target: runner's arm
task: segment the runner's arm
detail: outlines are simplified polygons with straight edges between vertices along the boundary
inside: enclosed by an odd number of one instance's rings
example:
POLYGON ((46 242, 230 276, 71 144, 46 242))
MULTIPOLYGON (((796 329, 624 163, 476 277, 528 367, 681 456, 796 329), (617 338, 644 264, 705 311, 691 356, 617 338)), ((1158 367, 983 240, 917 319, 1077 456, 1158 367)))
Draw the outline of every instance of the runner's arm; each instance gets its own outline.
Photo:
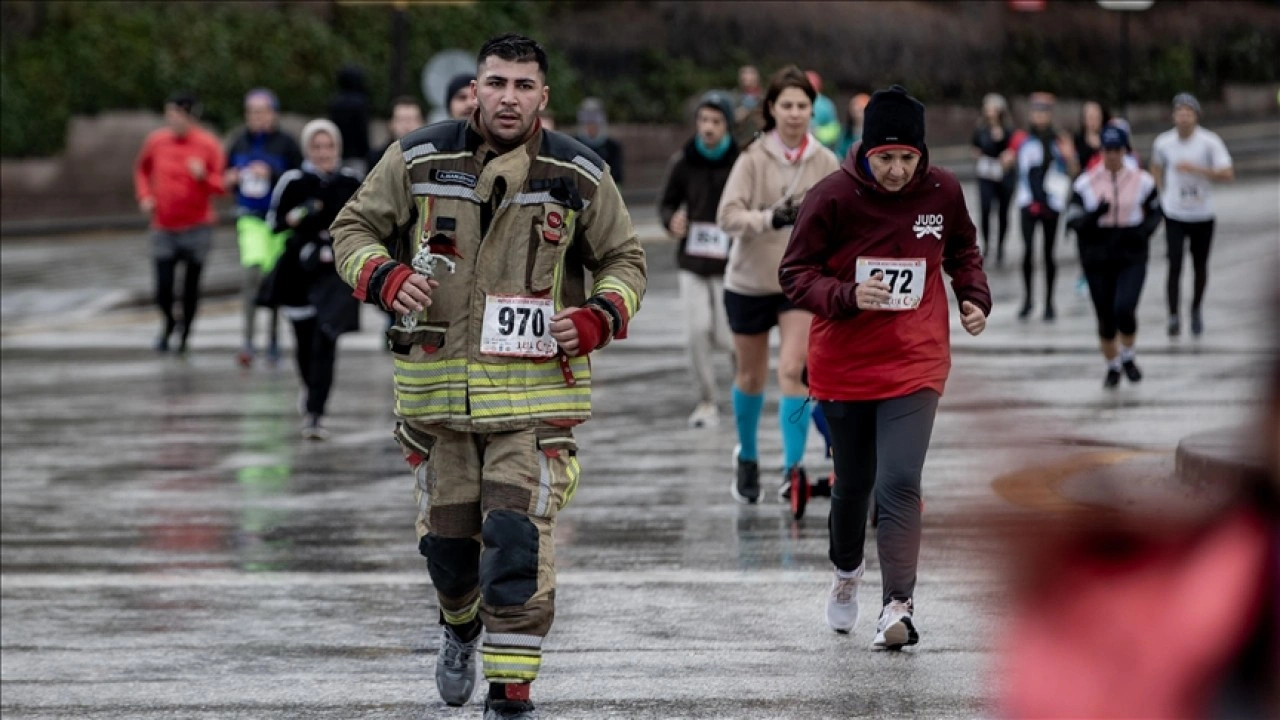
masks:
POLYGON ((976 229, 967 210, 960 187, 957 183, 954 187, 954 195, 952 216, 958 218, 945 240, 942 267, 951 278, 951 285, 957 300, 961 304, 967 301, 980 308, 985 316, 990 316, 992 299, 986 276, 982 266, 983 261, 976 238, 976 229))
POLYGON ((735 163, 726 182, 717 211, 717 225, 728 234, 742 238, 772 230, 773 209, 752 209, 750 205, 754 188, 753 167, 748 155, 743 154, 735 163))
POLYGON ((335 265, 344 281, 354 289, 353 296, 362 301, 377 302, 383 282, 393 274, 397 278, 413 271, 394 260, 383 240, 396 237, 411 220, 414 204, 411 194, 408 172, 399 143, 392 143, 378 164, 373 167, 356 193, 338 213, 330 228, 335 256, 335 265), (378 269, 390 263, 389 268, 378 269))
POLYGON ((685 186, 685 177, 684 168, 681 162, 683 151, 677 151, 668 164, 659 195, 659 215, 663 225, 670 233, 672 219, 687 197, 685 186))
POLYGON ((647 286, 646 257, 619 191, 610 174, 606 172, 602 176, 593 201, 576 222, 580 223, 583 252, 583 264, 591 273, 593 280, 592 290, 584 305, 598 309, 610 322, 597 347, 602 347, 614 339, 625 339, 630 320, 638 310, 647 286))

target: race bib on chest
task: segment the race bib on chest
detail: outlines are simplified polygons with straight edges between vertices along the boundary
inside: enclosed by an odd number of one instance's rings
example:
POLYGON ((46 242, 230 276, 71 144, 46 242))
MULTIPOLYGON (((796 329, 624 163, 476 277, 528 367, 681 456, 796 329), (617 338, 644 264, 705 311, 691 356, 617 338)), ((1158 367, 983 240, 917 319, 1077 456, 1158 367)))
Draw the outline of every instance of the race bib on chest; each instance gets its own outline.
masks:
POLYGON ((270 178, 261 176, 246 170, 240 173, 239 189, 243 197, 256 199, 266 197, 271 191, 270 178))
POLYGON ((994 181, 999 181, 1003 179, 1005 173, 1004 168, 999 158, 986 156, 978 158, 976 172, 977 176, 982 179, 994 181))
POLYGON ((686 253, 692 256, 721 260, 728 257, 731 240, 730 236, 722 231, 718 226, 712 223, 690 223, 686 246, 686 253))
POLYGON ((547 358, 555 356, 559 346, 550 334, 551 318, 554 314, 554 303, 552 299, 511 296, 487 295, 481 341, 481 352, 489 355, 532 358, 547 358))
POLYGON ((873 258, 859 257, 856 262, 856 282, 860 284, 875 277, 889 286, 890 300, 879 309, 897 311, 915 310, 919 306, 923 295, 926 273, 926 262, 925 258, 905 259, 873 258))

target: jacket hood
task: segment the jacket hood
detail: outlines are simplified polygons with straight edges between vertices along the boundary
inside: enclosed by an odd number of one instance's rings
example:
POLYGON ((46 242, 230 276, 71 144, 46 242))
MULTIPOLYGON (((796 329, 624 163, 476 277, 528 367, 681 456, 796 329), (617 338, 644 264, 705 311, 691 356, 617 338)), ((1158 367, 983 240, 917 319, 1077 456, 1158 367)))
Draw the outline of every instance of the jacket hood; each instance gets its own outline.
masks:
POLYGON ((852 177, 859 185, 872 191, 889 195, 900 195, 913 193, 924 185, 926 177, 930 174, 929 153, 927 145, 923 147, 920 161, 913 177, 900 191, 893 193, 886 190, 878 183, 864 164, 865 156, 862 142, 857 142, 852 148, 841 164, 841 170, 852 177))
MULTIPOLYGON (((760 134, 756 141, 751 143, 751 147, 758 146, 766 153, 781 163, 789 164, 786 158, 780 142, 773 137, 771 133, 767 132, 760 134)), ((812 133, 808 133, 805 149, 799 162, 805 162, 824 147, 821 143, 812 133)))

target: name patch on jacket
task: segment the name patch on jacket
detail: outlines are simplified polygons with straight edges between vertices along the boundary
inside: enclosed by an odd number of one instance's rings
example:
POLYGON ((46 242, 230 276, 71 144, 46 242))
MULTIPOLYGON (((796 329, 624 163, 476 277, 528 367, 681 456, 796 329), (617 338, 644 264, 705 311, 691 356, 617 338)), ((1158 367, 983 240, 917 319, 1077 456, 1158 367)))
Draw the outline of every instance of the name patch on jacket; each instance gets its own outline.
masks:
POLYGON ((460 185, 470 188, 475 188, 477 184, 478 180, 477 176, 465 172, 436 169, 431 170, 431 178, 435 183, 444 184, 460 185))

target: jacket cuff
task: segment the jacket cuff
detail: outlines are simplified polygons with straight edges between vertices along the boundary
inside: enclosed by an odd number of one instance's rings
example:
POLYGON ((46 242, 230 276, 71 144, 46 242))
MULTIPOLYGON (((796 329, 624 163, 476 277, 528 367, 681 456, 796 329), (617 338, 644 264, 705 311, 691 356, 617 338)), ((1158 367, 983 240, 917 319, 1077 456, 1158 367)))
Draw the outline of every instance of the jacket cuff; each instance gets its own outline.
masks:
POLYGON ((366 261, 362 267, 354 289, 353 296, 356 299, 363 302, 369 301, 369 283, 373 276, 376 269, 386 263, 392 261, 387 257, 373 257, 366 261))

